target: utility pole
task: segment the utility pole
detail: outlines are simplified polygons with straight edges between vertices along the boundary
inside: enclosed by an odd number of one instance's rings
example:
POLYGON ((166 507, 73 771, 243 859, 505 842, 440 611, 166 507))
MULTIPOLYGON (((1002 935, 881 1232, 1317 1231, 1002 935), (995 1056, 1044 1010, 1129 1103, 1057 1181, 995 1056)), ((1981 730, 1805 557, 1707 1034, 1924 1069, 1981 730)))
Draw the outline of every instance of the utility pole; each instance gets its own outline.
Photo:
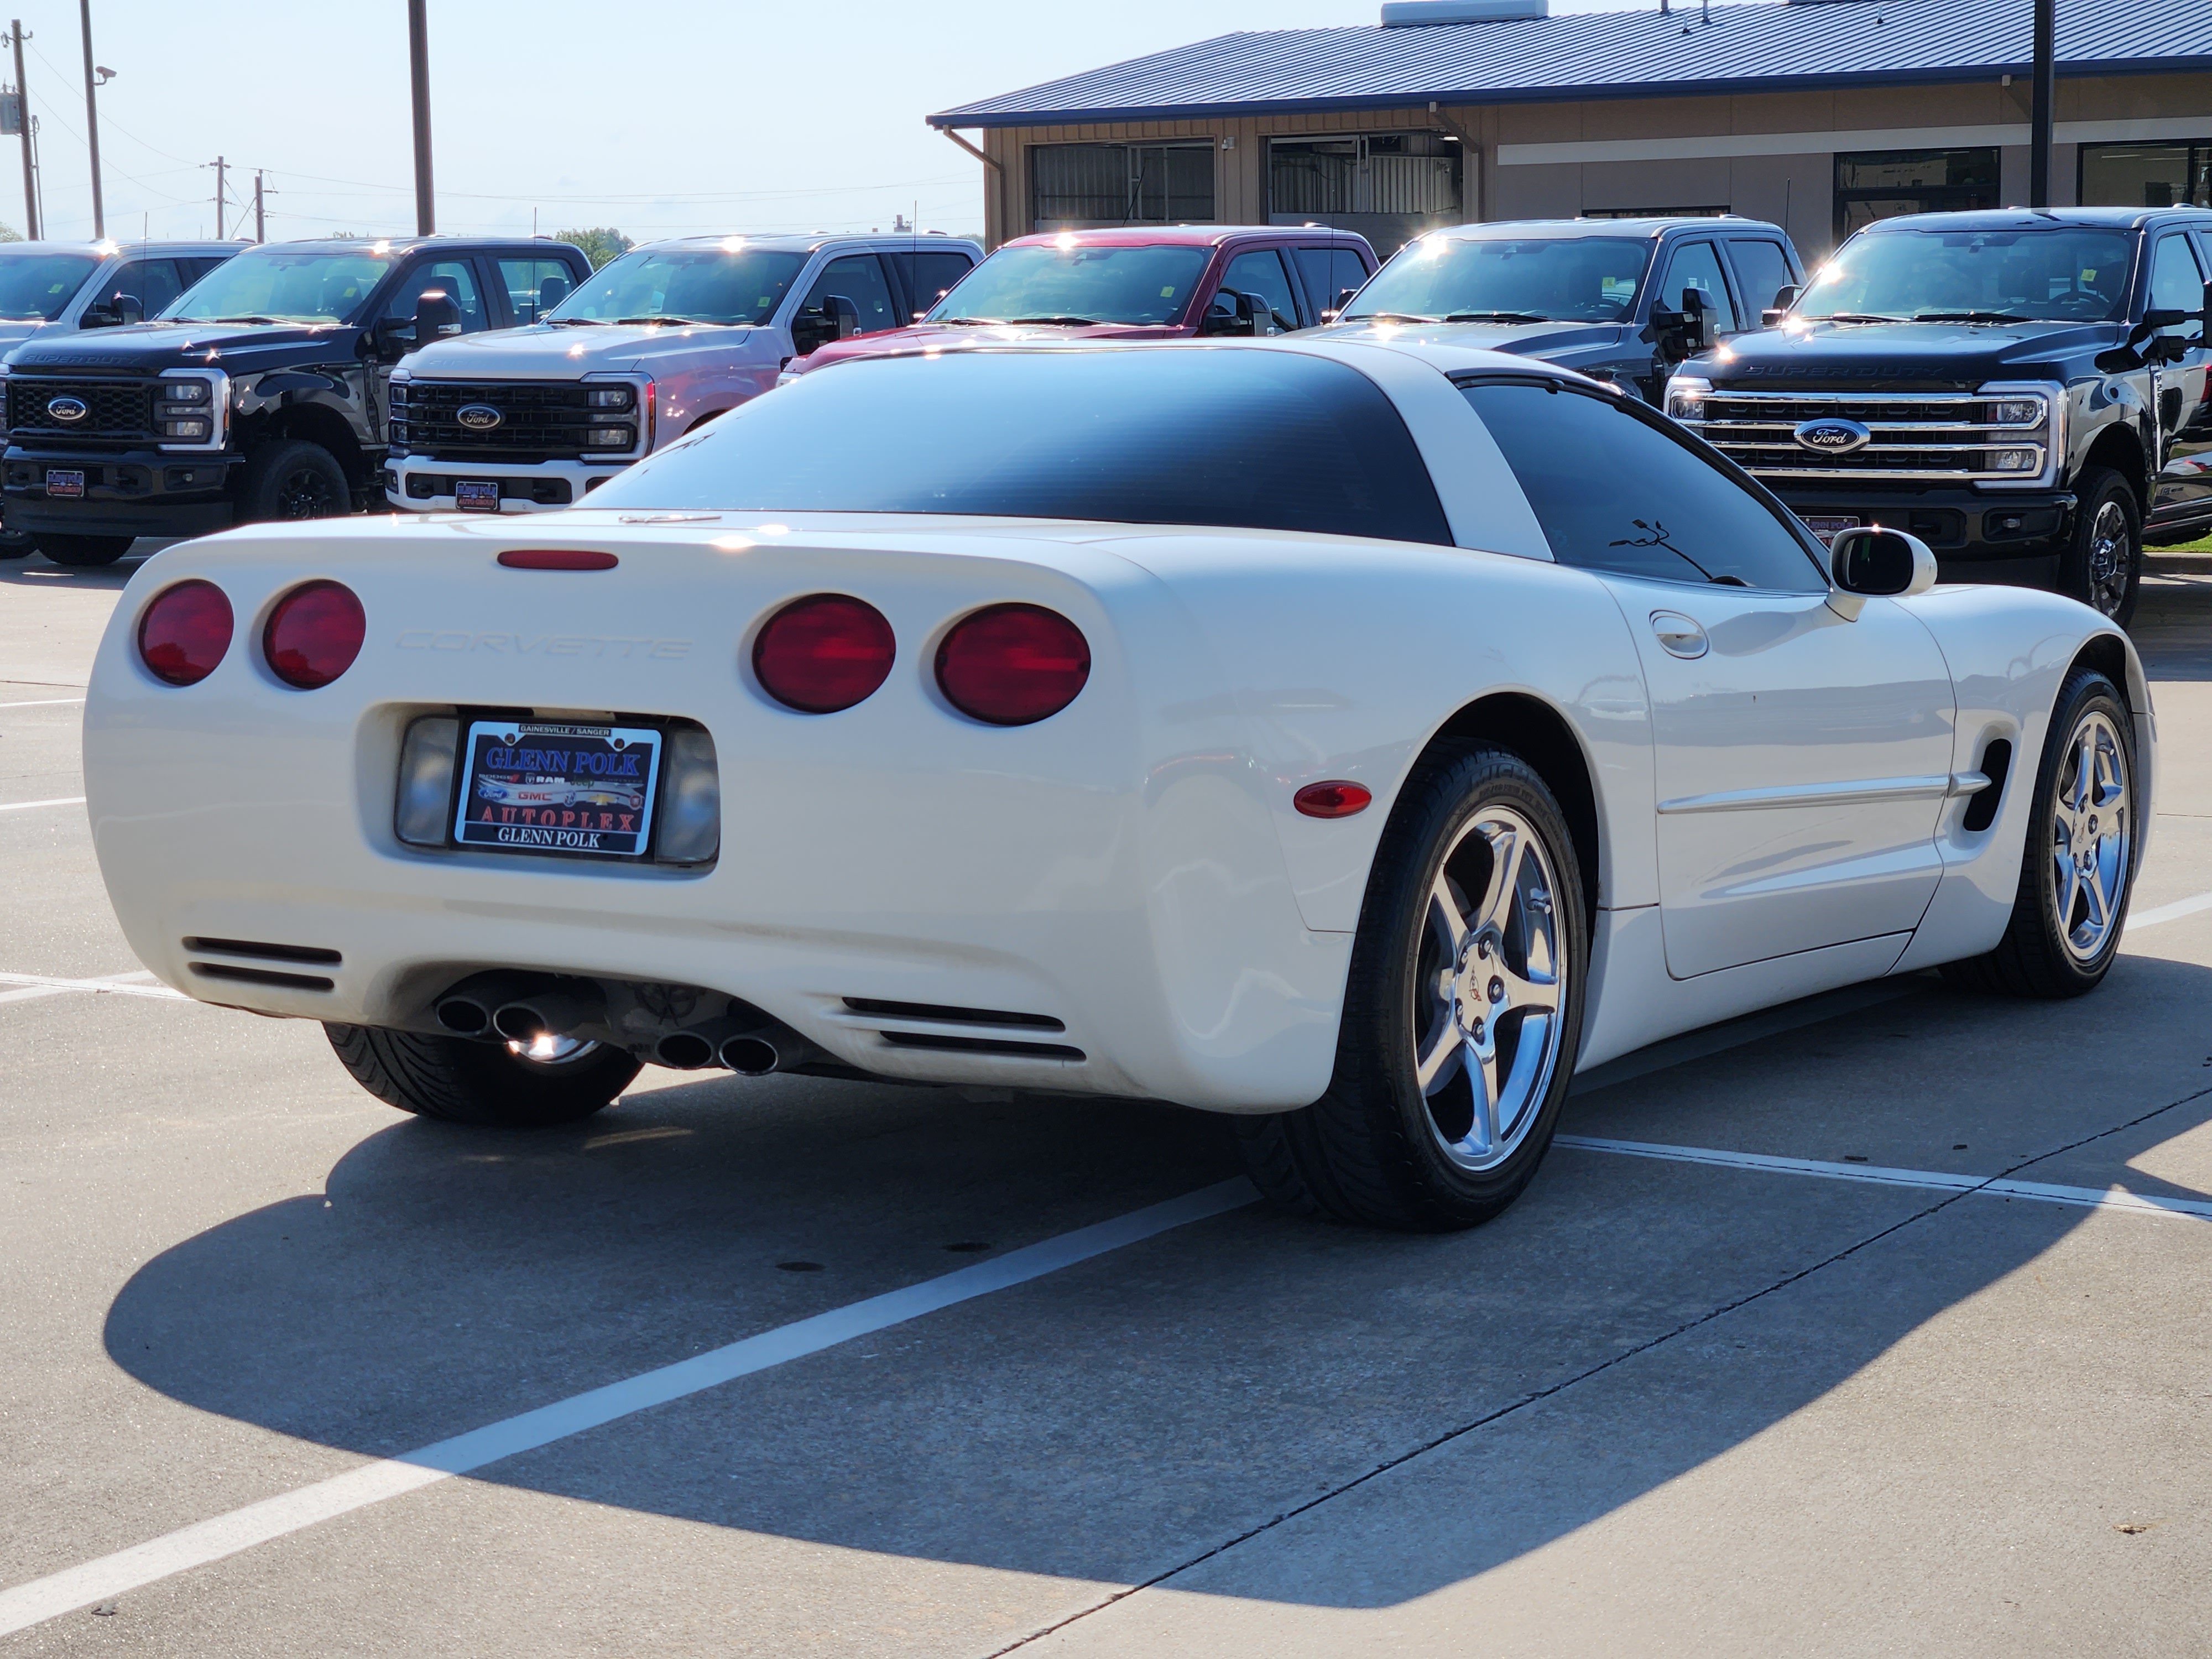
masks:
POLYGON ((32 157, 32 121, 24 74, 22 46, 26 38, 19 20, 11 20, 10 39, 13 46, 15 86, 22 105, 21 118, 22 170, 25 196, 27 239, 34 241, 41 239, 32 157))
POLYGON ((212 165, 216 173, 215 198, 216 229, 215 239, 219 241, 224 240, 224 220, 226 199, 226 160, 220 155, 212 165))
POLYGON ((90 0, 80 0, 94 228, 95 240, 104 239, 104 216, 95 94, 96 80, 89 9, 90 0))
POLYGON ((255 177, 253 206, 255 233, 254 240, 257 245, 265 241, 264 198, 263 171, 257 168, 255 177))
POLYGON ((408 8, 417 234, 428 235, 434 232, 434 216, 427 35, 427 0, 408 0, 408 8))
POLYGON ((2033 0, 2033 42, 2034 59, 2032 106, 2030 206, 2046 210, 2051 204, 2055 94, 2055 0, 2033 0))

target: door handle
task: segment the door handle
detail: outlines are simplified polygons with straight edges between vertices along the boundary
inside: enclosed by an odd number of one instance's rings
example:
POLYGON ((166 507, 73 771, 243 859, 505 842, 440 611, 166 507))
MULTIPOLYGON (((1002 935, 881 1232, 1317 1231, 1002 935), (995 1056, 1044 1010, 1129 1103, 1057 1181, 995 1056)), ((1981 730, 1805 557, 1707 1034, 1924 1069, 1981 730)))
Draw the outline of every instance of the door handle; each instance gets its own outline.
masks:
POLYGON ((1695 659, 1705 654, 1709 647, 1709 641, 1702 626, 1690 617, 1676 612, 1661 611, 1651 613, 1650 621, 1659 644, 1668 653, 1685 659, 1695 659))

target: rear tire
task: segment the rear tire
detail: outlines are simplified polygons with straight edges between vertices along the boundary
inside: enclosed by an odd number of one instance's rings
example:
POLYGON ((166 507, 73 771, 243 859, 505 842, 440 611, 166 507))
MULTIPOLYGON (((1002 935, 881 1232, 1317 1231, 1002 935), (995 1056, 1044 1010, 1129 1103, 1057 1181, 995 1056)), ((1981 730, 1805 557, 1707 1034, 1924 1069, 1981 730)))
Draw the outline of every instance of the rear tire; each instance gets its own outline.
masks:
POLYGON ((624 1051, 593 1044, 571 1060, 549 1063, 526 1060, 501 1043, 327 1023, 324 1027, 335 1052, 358 1083, 386 1103, 424 1117, 484 1127, 511 1128, 547 1127, 583 1120, 610 1104, 638 1073, 641 1064, 624 1051))
POLYGON ((337 458, 321 446, 303 441, 281 441, 255 450, 248 459, 239 504, 239 516, 241 522, 268 522, 345 515, 353 509, 352 483, 337 458))
POLYGON ((36 541, 27 532, 0 531, 0 560, 14 559, 26 556, 36 550, 36 541))
POLYGON ((1452 1231, 1486 1222, 1510 1206, 1527 1185, 1549 1145, 1578 1052, 1589 942, 1580 872, 1565 816, 1540 775, 1512 751, 1485 746, 1450 749, 1422 761, 1395 806, 1370 879, 1350 969, 1334 1075, 1327 1095, 1298 1111, 1236 1119, 1236 1133, 1254 1182, 1279 1206, 1334 1221, 1410 1231, 1452 1231))
POLYGON ((2066 680, 2056 703, 2035 784, 2020 881, 2005 933, 1996 948, 1982 957, 1945 965, 1945 978, 1966 988, 2020 998, 2057 999, 2080 995, 2095 988, 2110 969, 2124 928, 2140 848, 2134 720, 2112 681, 2093 669, 2077 669, 2066 680))
POLYGON ((38 550, 53 563, 70 568, 97 568, 112 563, 130 550, 135 538, 127 537, 40 533, 33 538, 38 550))
POLYGON ((2137 603, 2143 560, 2140 507, 2135 494, 2121 474, 2107 467, 2086 468, 2077 483, 2077 507, 2073 536, 2061 556, 2058 590, 2090 605, 2117 625, 2127 627, 2137 603))

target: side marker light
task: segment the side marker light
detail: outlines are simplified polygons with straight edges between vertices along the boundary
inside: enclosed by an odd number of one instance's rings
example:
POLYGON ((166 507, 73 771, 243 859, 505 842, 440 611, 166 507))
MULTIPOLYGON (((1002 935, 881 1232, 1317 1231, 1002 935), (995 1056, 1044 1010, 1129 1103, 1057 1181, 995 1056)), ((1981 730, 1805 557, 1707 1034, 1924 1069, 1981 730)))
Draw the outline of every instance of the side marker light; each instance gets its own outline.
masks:
POLYGON ((1364 810, 1373 800, 1371 791, 1358 783, 1341 780, 1310 784, 1296 792, 1293 804, 1300 814, 1319 819, 1335 819, 1351 817, 1364 810))

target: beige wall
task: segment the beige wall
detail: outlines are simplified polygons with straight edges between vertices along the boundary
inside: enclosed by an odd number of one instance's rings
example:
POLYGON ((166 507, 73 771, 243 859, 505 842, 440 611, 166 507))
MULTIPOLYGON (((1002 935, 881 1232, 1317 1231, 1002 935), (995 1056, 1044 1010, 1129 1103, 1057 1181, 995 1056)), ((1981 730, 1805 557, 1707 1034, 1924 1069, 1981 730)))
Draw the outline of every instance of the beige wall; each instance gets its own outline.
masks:
MULTIPOLYGON (((1036 143, 1202 138, 1217 145, 1216 217, 1221 223, 1265 222, 1267 208, 1264 166, 1268 137, 1418 128, 1457 132, 1478 151, 1465 183, 1468 216, 1486 220, 1571 216, 1591 209, 1725 205, 1743 215, 1782 222, 1808 260, 1832 246, 1832 152, 1498 165, 1497 146, 2016 125, 2028 118, 2028 87, 1988 82, 1921 88, 1861 88, 1709 97, 1405 108, 1342 113, 1000 129, 975 135, 1003 170, 985 169, 987 239, 991 246, 1027 229, 1026 147, 1036 143)), ((2057 115, 2060 122, 2202 119, 2202 137, 2212 137, 2212 75, 2062 80, 2057 115)), ((2008 144, 2002 152, 2004 199, 2027 198, 2028 149, 2008 144)), ((2054 198, 2062 205, 2074 200, 2075 145, 2061 143, 2054 152, 2054 198)))

